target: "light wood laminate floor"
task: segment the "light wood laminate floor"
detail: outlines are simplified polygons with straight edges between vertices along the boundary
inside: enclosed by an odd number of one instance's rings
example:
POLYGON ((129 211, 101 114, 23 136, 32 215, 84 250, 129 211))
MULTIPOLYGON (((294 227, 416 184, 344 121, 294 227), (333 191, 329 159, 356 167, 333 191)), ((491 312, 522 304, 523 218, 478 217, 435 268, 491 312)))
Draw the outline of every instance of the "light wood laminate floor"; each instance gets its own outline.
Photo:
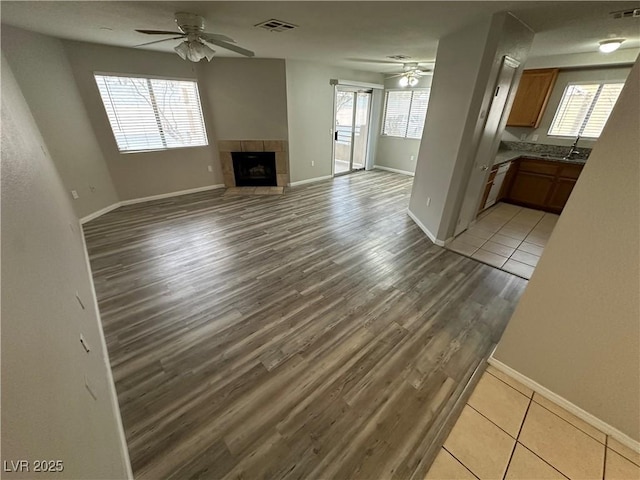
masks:
POLYGON ((425 478, 435 437, 469 379, 500 336, 527 281, 433 245, 406 214, 412 178, 374 170, 289 189, 284 196, 229 196, 218 190, 123 207, 88 223, 84 227, 102 319, 134 473, 137 478, 425 478))

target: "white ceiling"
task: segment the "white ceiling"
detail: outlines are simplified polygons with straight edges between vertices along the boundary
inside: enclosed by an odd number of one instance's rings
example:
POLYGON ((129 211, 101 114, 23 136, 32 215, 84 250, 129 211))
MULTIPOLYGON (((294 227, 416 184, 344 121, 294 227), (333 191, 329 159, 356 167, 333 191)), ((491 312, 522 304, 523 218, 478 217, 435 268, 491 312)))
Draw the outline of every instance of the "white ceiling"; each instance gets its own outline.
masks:
MULTIPOLYGON (((173 12, 186 11, 203 15, 207 22, 206 31, 225 34, 235 39, 239 45, 255 51, 257 57, 307 60, 384 73, 399 72, 399 65, 386 56, 400 54, 411 56, 411 61, 431 62, 435 59, 438 38, 500 11, 510 11, 532 28, 536 33, 530 56, 536 58, 596 51, 599 40, 614 36, 628 38, 622 47, 640 52, 640 18, 611 19, 608 14, 613 11, 640 7, 640 1, 574 1, 562 2, 528 1, 373 1, 284 1, 230 2, 152 1, 127 2, 97 1, 1 1, 1 22, 57 37, 127 47, 158 39, 137 33, 133 29, 151 29, 176 30, 173 12), (276 34, 253 26, 257 23, 273 18, 299 25, 297 29, 276 34)), ((177 44, 177 40, 143 48, 169 52, 177 44)), ((590 56, 592 63, 607 63, 605 56, 597 54, 590 56)), ((216 47, 218 56, 237 56, 231 52, 216 47)))

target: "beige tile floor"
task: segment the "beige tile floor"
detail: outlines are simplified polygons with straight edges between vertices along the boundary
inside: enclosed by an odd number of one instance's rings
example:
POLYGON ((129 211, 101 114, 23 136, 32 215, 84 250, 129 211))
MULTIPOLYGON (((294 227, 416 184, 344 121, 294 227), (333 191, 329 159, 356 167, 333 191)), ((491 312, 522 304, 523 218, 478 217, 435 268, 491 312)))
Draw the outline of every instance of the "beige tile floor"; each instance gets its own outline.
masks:
POLYGON ((541 255, 559 216, 557 215, 504 203, 499 203, 483 213, 473 225, 447 245, 447 248, 485 263, 528 279, 530 278, 541 255))
POLYGON ((501 372, 489 366, 479 382, 426 476, 428 480, 465 479, 507 479, 512 480, 539 479, 640 480, 640 454, 628 448, 501 372))

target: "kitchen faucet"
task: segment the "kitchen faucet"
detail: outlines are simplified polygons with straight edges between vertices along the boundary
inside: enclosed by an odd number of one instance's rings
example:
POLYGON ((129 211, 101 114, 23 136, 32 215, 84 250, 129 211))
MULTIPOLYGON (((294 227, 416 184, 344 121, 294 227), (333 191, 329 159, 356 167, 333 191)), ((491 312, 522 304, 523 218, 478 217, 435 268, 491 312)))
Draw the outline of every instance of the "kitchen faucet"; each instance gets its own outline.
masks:
POLYGON ((570 150, 564 158, 566 160, 570 159, 575 155, 580 153, 578 149, 576 148, 578 143, 580 139, 580 135, 578 135, 572 145, 570 150))

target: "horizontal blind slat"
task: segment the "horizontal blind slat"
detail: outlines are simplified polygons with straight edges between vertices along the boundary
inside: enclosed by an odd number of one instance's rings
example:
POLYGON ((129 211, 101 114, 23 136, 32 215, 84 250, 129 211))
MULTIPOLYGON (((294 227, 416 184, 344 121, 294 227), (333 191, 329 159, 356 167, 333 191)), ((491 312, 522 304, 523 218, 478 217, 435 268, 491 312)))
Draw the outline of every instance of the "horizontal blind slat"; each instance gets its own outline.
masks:
POLYGON ((158 79, 135 78, 118 76, 95 75, 99 91, 117 144, 120 151, 153 150, 189 146, 199 146, 208 144, 196 82, 158 79))

